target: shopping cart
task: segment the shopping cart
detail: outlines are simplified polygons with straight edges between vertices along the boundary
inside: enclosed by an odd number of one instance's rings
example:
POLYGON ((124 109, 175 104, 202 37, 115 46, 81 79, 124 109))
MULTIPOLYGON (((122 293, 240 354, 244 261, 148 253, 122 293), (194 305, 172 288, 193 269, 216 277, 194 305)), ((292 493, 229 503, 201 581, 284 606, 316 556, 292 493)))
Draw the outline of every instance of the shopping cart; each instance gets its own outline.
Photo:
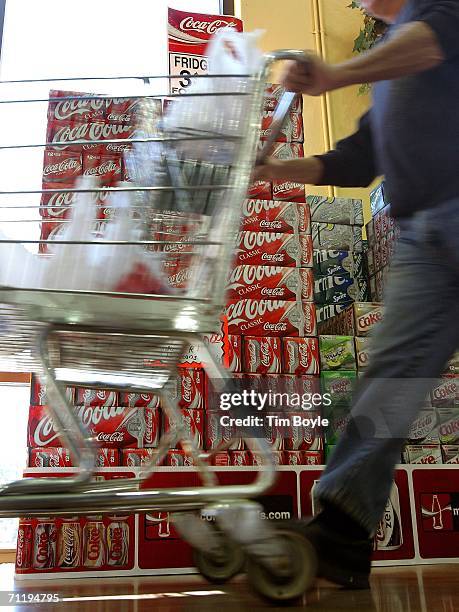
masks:
MULTIPOLYGON (((198 450, 180 422, 180 411, 167 390, 188 345, 200 345, 204 363, 218 390, 231 388, 231 375, 212 357, 202 335, 218 331, 225 300, 226 276, 231 264, 240 218, 240 206, 246 195, 256 155, 265 82, 274 61, 302 58, 299 51, 279 51, 265 56, 262 70, 256 78, 244 76, 227 79, 235 88, 219 95, 236 103, 243 98, 249 102, 234 135, 220 131, 198 132, 190 130, 165 131, 158 122, 149 126, 148 99, 146 95, 143 131, 130 141, 138 151, 133 163, 134 183, 108 188, 112 192, 127 192, 136 194, 137 221, 145 233, 136 241, 111 241, 111 245, 141 246, 150 251, 176 253, 190 259, 190 277, 186 289, 174 295, 148 295, 123 292, 39 289, 4 287, 0 288, 0 369, 36 373, 46 386, 49 408, 56 430, 80 466, 75 476, 63 478, 29 478, 2 486, 0 496, 0 517, 70 515, 90 513, 169 512, 179 532, 193 546, 197 568, 208 580, 223 582, 246 569, 253 588, 271 600, 290 600, 303 594, 315 576, 315 559, 308 544, 287 528, 276 527, 260 519, 260 507, 255 499, 272 488, 277 473, 270 448, 262 439, 247 439, 248 446, 262 455, 264 464, 253 483, 245 485, 218 486, 215 471, 209 468, 210 454, 198 450), (156 453, 140 478, 94 483, 95 448, 87 432, 75 416, 65 397, 65 386, 86 387, 158 394, 164 412, 177 427, 162 437, 156 453), (152 490, 141 486, 179 439, 193 459, 202 481, 202 487, 152 490), (159 142, 167 153, 160 173, 153 175, 139 158, 147 158, 159 142), (195 149, 206 150, 207 162, 197 164, 192 154, 195 149), (213 522, 201 520, 201 512, 216 518, 213 522)), ((36 192, 16 190, 15 194, 26 198, 36 192)), ((93 242, 105 247, 110 243, 96 236, 93 242)), ((100 192, 102 188, 91 188, 86 191, 100 192)), ((41 239, 41 247, 52 243, 41 239)), ((133 423, 134 431, 143 425, 133 423)))

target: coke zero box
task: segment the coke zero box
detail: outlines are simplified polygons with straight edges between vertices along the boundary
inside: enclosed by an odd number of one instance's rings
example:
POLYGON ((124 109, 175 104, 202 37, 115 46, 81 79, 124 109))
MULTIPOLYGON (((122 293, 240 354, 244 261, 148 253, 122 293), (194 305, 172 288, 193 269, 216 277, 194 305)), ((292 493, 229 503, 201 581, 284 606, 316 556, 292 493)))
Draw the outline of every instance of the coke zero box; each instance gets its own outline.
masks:
POLYGON ((459 445, 442 445, 443 461, 444 464, 459 464, 459 445))
POLYGON ((309 234, 311 231, 309 207, 300 203, 292 202, 256 199, 247 199, 242 206, 242 211, 241 230, 253 232, 302 233, 309 234))
POLYGON ((356 370, 356 360, 354 338, 350 336, 339 336, 323 335, 319 337, 321 368, 322 371, 341 370, 356 370))
POLYGON ((261 199, 271 201, 273 194, 272 189, 272 185, 270 182, 262 181, 256 181, 250 185, 249 189, 247 194, 249 198, 261 199))
POLYGON ((459 375, 459 351, 458 351, 449 362, 445 374, 448 375, 459 375))
POLYGON ((368 275, 367 272, 365 256, 364 254, 346 251, 320 250, 314 250, 313 254, 314 264, 314 274, 317 276, 342 275, 348 275, 353 278, 357 278, 366 279, 368 275))
POLYGON ((459 410, 459 376, 444 376, 439 380, 431 391, 431 401, 433 406, 440 407, 457 407, 459 410))
POLYGON ((429 409, 421 410, 416 419, 411 426, 408 436, 408 440, 409 444, 414 445, 430 444, 434 443, 438 444, 440 440, 439 435, 439 421, 437 411, 433 408, 429 409))
MULTIPOLYGON (((305 190, 305 184, 297 183, 291 181, 279 180, 274 180, 272 186, 272 198, 275 200, 280 200, 305 203, 306 199, 305 190)), ((295 159, 304 157, 304 149, 302 144, 290 143, 279 143, 276 144, 272 153, 272 157, 283 160, 295 159)))
POLYGON ((100 390, 84 388, 76 388, 75 405, 79 406, 83 405, 92 406, 117 406, 119 403, 118 393, 114 391, 100 390))
POLYGON ((248 373, 271 374, 280 374, 282 370, 282 358, 281 339, 274 337, 260 337, 248 336, 244 338, 243 365, 244 371, 248 373))
MULTIPOLYGON (((281 130, 276 139, 279 142, 294 143, 300 143, 304 142, 304 137, 303 118, 301 114, 291 111, 287 115, 281 130)), ((260 133, 260 137, 262 140, 266 140, 272 136, 272 127, 275 110, 269 110, 265 109, 262 114, 262 124, 260 133)))
POLYGON ((227 287, 227 300, 234 300, 247 298, 256 299, 282 299, 288 301, 300 299, 306 301, 313 301, 314 293, 314 276, 311 268, 299 268, 268 266, 237 266, 231 271, 227 287))
POLYGON ((284 451, 284 464, 291 466, 314 465, 324 465, 324 455, 323 451, 284 451))
POLYGON ((235 262, 238 265, 269 265, 293 267, 312 267, 313 263, 312 245, 311 236, 306 234, 292 234, 268 232, 250 232, 244 231, 238 233, 235 262))
POLYGON ((148 448, 143 448, 139 449, 121 449, 121 465, 129 467, 141 467, 146 465, 150 462, 152 458, 154 453, 154 449, 148 448))
POLYGON ((324 371, 321 375, 322 394, 329 396, 332 406, 349 406, 351 403, 355 384, 357 379, 357 375, 355 371, 324 371))
POLYGON ((440 444, 432 444, 428 445, 407 445, 405 448, 405 462, 409 464, 442 464, 443 462, 440 444))
MULTIPOLYGON (((36 375, 32 374, 31 381, 31 386, 30 405, 46 405, 48 401, 46 393, 46 386, 41 384, 38 379, 36 375)), ((67 386, 65 394, 66 398, 69 403, 73 404, 74 400, 75 393, 75 389, 67 386)))
POLYGON ((310 208, 311 216, 312 221, 320 223, 329 223, 356 226, 364 226, 363 204, 362 200, 347 198, 319 196, 307 196, 306 201, 310 208))
POLYGON ((369 337, 355 337, 355 347, 356 351, 357 367, 359 371, 365 370, 368 367, 370 358, 370 343, 371 341, 369 337))
POLYGON ((371 191, 370 196, 370 203, 372 212, 372 216, 376 216, 377 212, 383 208, 387 205, 389 205, 386 194, 385 187, 385 182, 380 183, 375 189, 371 191))
MULTIPOLYGON (((143 447, 156 447, 159 441, 160 429, 160 411, 156 408, 144 408, 109 406, 85 406, 74 407, 74 413, 82 424, 91 435, 94 442, 104 448, 143 447)), ((28 446, 32 448, 55 447, 64 447, 63 441, 55 430, 53 421, 45 406, 31 406, 29 411, 28 432, 28 446)))
POLYGON ((283 370, 285 374, 306 375, 320 375, 320 368, 319 345, 317 338, 282 338, 282 344, 283 370))
POLYGON ((317 335, 317 327, 315 307, 313 303, 304 301, 260 300, 245 299, 237 301, 230 301, 225 312, 228 319, 229 334, 240 335, 245 335, 281 337, 285 336, 302 337, 317 335))
POLYGON ((337 250, 351 251, 360 253, 363 251, 362 232, 362 228, 358 226, 353 226, 328 223, 323 223, 311 222, 313 246, 314 249, 337 250))
MULTIPOLYGON (((280 100, 281 100, 283 95, 286 91, 282 85, 278 84, 267 84, 265 92, 264 103, 263 107, 265 111, 272 111, 276 110, 280 100)), ((291 112, 298 113, 298 114, 302 113, 303 104, 302 103, 302 97, 299 93, 295 98, 291 106, 291 112)))
POLYGON ((368 282, 365 278, 353 278, 348 275, 332 275, 330 276, 316 277, 314 287, 314 300, 316 304, 344 304, 348 305, 354 301, 363 302, 370 300, 370 294, 368 282))
POLYGON ((440 441, 442 444, 451 445, 459 444, 459 407, 452 407, 448 408, 438 408, 439 426, 439 431, 440 441))
POLYGON ((196 410, 205 410, 205 374, 204 370, 195 368, 181 368, 180 373, 181 395, 179 401, 179 407, 196 410))
POLYGON ((335 315, 320 323, 320 334, 358 336, 367 336, 373 331, 375 326, 383 319, 383 308, 382 304, 374 302, 357 302, 343 309, 335 315))
MULTIPOLYGON (((204 414, 202 410, 197 410, 185 408, 180 408, 180 421, 173 420, 168 414, 164 413, 164 433, 167 433, 172 430, 175 429, 177 424, 184 428, 186 438, 194 443, 195 448, 200 449, 204 449, 204 433, 205 429, 204 424, 204 414)), ((177 448, 181 448, 181 442, 180 439, 177 443, 177 448)))
POLYGON ((154 408, 159 407, 160 403, 159 396, 152 394, 126 393, 120 393, 119 395, 120 399, 119 403, 121 406, 138 407, 143 407, 154 408))

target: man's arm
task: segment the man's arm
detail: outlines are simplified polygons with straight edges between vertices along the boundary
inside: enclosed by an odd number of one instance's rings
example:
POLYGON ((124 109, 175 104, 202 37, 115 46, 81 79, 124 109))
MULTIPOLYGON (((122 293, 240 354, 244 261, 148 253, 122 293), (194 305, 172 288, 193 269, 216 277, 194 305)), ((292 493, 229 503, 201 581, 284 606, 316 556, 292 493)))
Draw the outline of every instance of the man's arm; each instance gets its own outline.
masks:
POLYGON ((369 112, 361 118, 358 131, 352 135, 338 142, 335 149, 325 154, 308 158, 283 161, 275 159, 268 159, 265 165, 255 168, 254 180, 289 180, 295 182, 316 185, 331 185, 343 187, 368 187, 377 176, 369 117, 369 112))

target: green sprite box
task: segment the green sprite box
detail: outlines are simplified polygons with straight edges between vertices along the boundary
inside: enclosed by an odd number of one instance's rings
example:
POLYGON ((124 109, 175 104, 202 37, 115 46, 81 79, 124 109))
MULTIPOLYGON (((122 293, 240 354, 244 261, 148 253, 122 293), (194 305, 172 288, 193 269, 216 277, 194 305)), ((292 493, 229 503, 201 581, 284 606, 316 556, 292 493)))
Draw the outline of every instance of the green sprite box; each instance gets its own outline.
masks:
POLYGON ((326 371, 321 374, 322 395, 330 394, 332 406, 349 406, 352 400, 353 390, 357 378, 356 371, 326 371))
POLYGON ((350 336, 324 335, 319 338, 320 349, 321 371, 347 370, 356 370, 356 359, 354 342, 354 338, 350 336))

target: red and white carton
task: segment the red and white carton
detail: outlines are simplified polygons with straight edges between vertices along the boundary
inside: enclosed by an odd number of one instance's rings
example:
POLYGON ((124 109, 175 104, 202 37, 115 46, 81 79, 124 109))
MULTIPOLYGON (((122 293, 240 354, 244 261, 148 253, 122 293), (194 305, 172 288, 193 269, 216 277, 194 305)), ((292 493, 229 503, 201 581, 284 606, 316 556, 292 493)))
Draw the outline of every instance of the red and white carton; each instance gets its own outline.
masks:
POLYGON ((285 459, 285 464, 293 466, 304 465, 323 465, 323 451, 285 451, 284 455, 285 459))
POLYGON ((247 194, 249 198, 257 198, 265 200, 272 200, 272 183, 265 181, 256 181, 250 185, 249 189, 247 194))
POLYGON ((412 464, 442 464, 443 462, 440 444, 432 444, 430 445, 407 445, 405 448, 405 455, 407 463, 412 464))
POLYGON ((121 181, 122 175, 122 163, 120 155, 105 155, 98 153, 94 153, 90 151, 83 151, 83 175, 97 178, 103 185, 109 185, 121 181))
POLYGON ((315 305, 311 302, 299 301, 265 300, 247 300, 230 301, 225 313, 228 318, 228 328, 230 334, 278 337, 290 336, 301 337, 317 335, 317 326, 315 305))
MULTIPOLYGON (((106 100, 106 104, 105 119, 107 123, 114 124, 137 125, 138 121, 138 114, 142 101, 139 99, 126 98, 110 98, 106 100)), ((149 98, 148 101, 148 111, 150 117, 153 121, 155 116, 158 119, 162 116, 162 100, 149 98)))
POLYGON ((189 467, 194 466, 193 458, 182 450, 177 450, 173 449, 169 450, 165 459, 165 465, 172 467, 189 467))
POLYGON ((140 449, 121 449, 121 465, 129 467, 140 467, 145 465, 150 462, 152 457, 155 450, 151 448, 144 448, 140 449))
POLYGON ((32 567, 33 556, 34 552, 34 532, 32 520, 20 519, 19 523, 16 556, 16 569, 21 571, 28 570, 32 567))
MULTIPOLYGON (((306 202, 305 186, 304 184, 287 181, 275 180, 277 181, 273 181, 272 190, 273 194, 272 196, 274 200, 280 200, 296 202, 306 202)), ((280 143, 275 146, 272 155, 273 157, 278 159, 285 160, 295 159, 304 157, 304 149, 302 144, 290 143, 280 143)))
POLYGON ((123 406, 134 407, 141 407, 156 408, 160 406, 160 399, 158 395, 152 394, 126 393, 119 393, 119 405, 123 406))
POLYGON ((459 464, 459 445, 442 445, 443 461, 444 464, 459 464))
POLYGON ((180 377, 181 393, 179 401, 180 407, 195 410, 205 410, 205 374, 204 370, 195 368, 182 368, 180 371, 180 377))
POLYGON ((102 448, 97 451, 96 456, 96 466, 101 468, 116 467, 120 466, 120 458, 118 449, 114 448, 102 448))
POLYGON ((46 467, 51 467, 53 468, 57 467, 61 468, 68 467, 72 467, 74 465, 69 449, 60 447, 61 448, 31 448, 29 451, 29 467, 37 467, 41 468, 46 467))
POLYGON ((60 183, 67 184, 73 184, 78 176, 82 174, 83 167, 80 152, 61 150, 54 150, 46 148, 44 154, 42 178, 44 184, 53 184, 56 189, 60 183))
POLYGON ((285 374, 306 375, 320 375, 320 365, 319 344, 317 338, 283 338, 282 343, 283 351, 282 355, 283 359, 283 370, 285 374))
MULTIPOLYGON (((264 104, 264 111, 275 111, 283 95, 286 91, 282 85, 278 84, 268 84, 265 91, 264 104)), ((301 114, 303 106, 302 101, 302 96, 298 94, 295 98, 291 106, 291 112, 301 114)))
POLYGON ((280 374, 282 370, 281 342, 279 338, 246 336, 244 339, 244 358, 243 363, 245 372, 249 373, 268 374, 280 374))
MULTIPOLYGON (((180 425, 184 428, 187 438, 194 442, 195 448, 200 449, 204 449, 204 433, 205 429, 204 424, 204 413, 202 410, 198 410, 186 408, 182 408, 180 411, 180 425)), ((174 429, 174 421, 166 414, 164 414, 164 434, 174 429)), ((180 442, 176 443, 180 445, 180 442)))
POLYGON ((227 284, 227 299, 234 300, 247 298, 256 299, 280 299, 288 301, 300 299, 307 301, 313 301, 314 289, 314 276, 311 268, 296 268, 269 266, 259 266, 239 265, 232 270, 227 284))
POLYGON ((244 231, 238 233, 235 262, 238 265, 243 265, 262 266, 271 265, 287 267, 307 268, 313 266, 313 255, 312 236, 305 234, 298 235, 282 233, 266 232, 250 232, 244 231))
POLYGON ((309 206, 299 203, 257 199, 247 199, 242 206, 242 213, 241 230, 253 232, 302 233, 311 234, 311 219, 309 206))
POLYGON ((230 455, 228 451, 225 451, 217 453, 211 457, 211 463, 213 466, 224 467, 228 467, 232 464, 231 463, 230 455))
POLYGON ((288 436, 286 436, 284 442, 286 450, 323 451, 323 432, 321 426, 311 424, 319 418, 319 412, 309 411, 305 412, 289 412, 288 416, 291 420, 291 424, 288 430, 288 436), (301 417, 302 425, 295 425, 294 417, 301 417), (306 424, 306 418, 310 424, 306 424))
POLYGON ((445 376, 440 379, 431 392, 431 401, 433 406, 438 407, 450 407, 459 406, 459 376, 453 376, 445 376))
MULTIPOLYGON (((304 407, 304 410, 311 411, 319 409, 321 403, 320 394, 321 388, 320 379, 318 376, 308 375, 297 375, 283 374, 281 382, 283 392, 288 394, 289 397, 298 396, 311 399, 311 407, 304 407)), ((294 412, 301 407, 299 405, 296 409, 294 402, 290 399, 290 405, 284 408, 292 408, 294 412)), ((314 418, 314 415, 309 416, 310 412, 305 412, 305 417, 314 418)))
POLYGON ((238 335, 228 335, 228 358, 226 364, 225 364, 229 370, 234 373, 238 373, 242 371, 242 336, 238 335))
POLYGON ((105 114, 107 101, 102 98, 96 98, 96 94, 58 90, 50 90, 49 94, 49 98, 65 98, 61 100, 50 100, 48 107, 48 123, 71 123, 76 124, 85 123, 91 121, 105 121, 105 114))
POLYGON ((102 121, 96 122, 89 122, 77 124, 53 121, 48 123, 47 138, 48 147, 52 149, 58 149, 73 150, 79 152, 83 150, 103 151, 103 140, 125 140, 133 138, 135 133, 135 127, 121 124, 110 124, 102 121))
MULTIPOLYGON (((40 213, 43 218, 54 219, 64 219, 68 217, 71 209, 75 204, 77 194, 73 192, 60 191, 62 192, 47 193, 43 193, 41 197, 40 209, 40 213)), ((74 189, 75 187, 73 183, 59 183, 58 187, 55 183, 43 183, 43 190, 68 189, 74 189)))
POLYGON ((221 412, 215 410, 211 413, 207 413, 205 421, 205 433, 204 446, 206 450, 214 450, 224 443, 229 443, 232 439, 231 450, 245 450, 245 444, 243 440, 236 437, 234 428, 226 427, 222 427, 220 420, 221 412))
POLYGON ((99 390, 83 388, 78 388, 76 391, 75 405, 100 406, 118 406, 118 393, 113 391, 99 390))
MULTIPOLYGON (((46 386, 41 384, 36 376, 32 374, 31 386, 31 390, 30 405, 46 405, 47 401, 46 386)), ((67 387, 65 392, 65 396, 68 402, 72 404, 74 401, 75 389, 71 387, 67 387)))
MULTIPOLYGON (((304 134, 303 119, 302 115, 296 112, 290 111, 286 118, 280 133, 277 137, 277 142, 294 143, 304 143, 304 134)), ((272 127, 275 110, 264 110, 262 116, 262 125, 260 134, 261 140, 267 140, 272 134, 272 127)))
MULTIPOLYGON (((142 447, 154 447, 158 445, 160 430, 160 422, 159 409, 104 406, 79 406, 74 408, 75 415, 86 428, 96 443, 105 448, 142 447)), ((29 411, 28 434, 28 446, 32 448, 55 447, 63 447, 63 442, 55 431, 53 421, 45 406, 31 406, 29 411)))
MULTIPOLYGON (((285 452, 281 450, 276 451, 272 451, 272 457, 274 461, 275 465, 285 465, 285 452)), ((263 455, 259 452, 251 452, 252 460, 252 465, 255 466, 260 467, 264 465, 263 460, 263 455)))
POLYGON ((246 450, 235 450, 229 452, 230 460, 230 465, 233 467, 246 467, 252 465, 252 456, 250 452, 246 450))

